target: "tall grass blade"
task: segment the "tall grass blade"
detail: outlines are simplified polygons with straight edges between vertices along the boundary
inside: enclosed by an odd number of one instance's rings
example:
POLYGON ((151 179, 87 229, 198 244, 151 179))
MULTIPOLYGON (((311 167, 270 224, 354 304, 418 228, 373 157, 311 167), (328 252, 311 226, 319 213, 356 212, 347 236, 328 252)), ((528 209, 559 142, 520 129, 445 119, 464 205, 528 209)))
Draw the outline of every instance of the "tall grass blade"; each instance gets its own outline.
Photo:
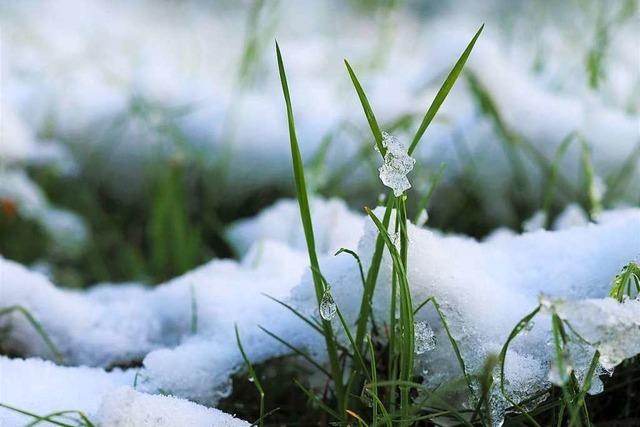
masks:
POLYGON ((362 106, 366 117, 374 137, 375 142, 378 150, 384 159, 386 153, 386 149, 383 145, 382 140, 383 140, 382 133, 379 127, 377 120, 366 95, 355 73, 347 60, 345 58, 344 62, 349 74, 362 106))
POLYGON ((474 46, 484 27, 484 23, 478 30, 459 58, 446 78, 428 109, 408 149, 408 154, 411 155, 430 124, 458 78, 474 46))
MULTIPOLYGON (((279 46, 276 41, 276 52, 279 72, 286 108, 295 185, 310 263, 313 270, 312 274, 318 306, 320 304, 324 289, 321 279, 317 272, 320 268, 316 252, 314 235, 304 173, 304 167, 297 139, 292 106, 289 91, 283 60, 279 46)), ((322 327, 325 338, 336 393, 339 402, 343 402, 344 394, 341 369, 339 364, 336 346, 331 323, 326 320, 322 322, 322 327)), ((341 414, 344 408, 340 408, 341 414)))

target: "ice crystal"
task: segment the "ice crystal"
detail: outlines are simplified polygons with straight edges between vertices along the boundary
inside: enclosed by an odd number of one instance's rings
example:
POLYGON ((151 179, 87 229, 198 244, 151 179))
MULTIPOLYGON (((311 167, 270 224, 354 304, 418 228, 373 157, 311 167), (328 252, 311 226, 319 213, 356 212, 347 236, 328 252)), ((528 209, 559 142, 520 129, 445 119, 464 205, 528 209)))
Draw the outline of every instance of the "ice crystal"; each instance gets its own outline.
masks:
POLYGON ((383 165, 379 168, 380 178, 384 185, 392 189, 396 197, 400 195, 412 186, 407 178, 407 174, 413 169, 415 163, 415 159, 408 155, 406 148, 399 140, 398 138, 385 132, 383 135, 382 145, 386 148, 386 152, 383 165))
POLYGON ((414 331, 415 341, 415 350, 416 354, 422 354, 428 351, 433 350, 436 346, 435 334, 433 330, 429 324, 423 321, 418 321, 420 322, 416 322, 414 331))

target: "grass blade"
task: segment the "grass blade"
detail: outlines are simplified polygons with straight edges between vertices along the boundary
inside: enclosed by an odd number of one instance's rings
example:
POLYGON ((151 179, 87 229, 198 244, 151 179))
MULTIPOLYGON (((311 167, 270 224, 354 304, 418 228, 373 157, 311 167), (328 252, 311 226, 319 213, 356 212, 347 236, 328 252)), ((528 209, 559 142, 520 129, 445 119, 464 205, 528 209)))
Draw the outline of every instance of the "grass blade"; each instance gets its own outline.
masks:
POLYGON ((252 379, 255 386, 259 394, 260 398, 260 412, 259 423, 260 427, 264 426, 263 425, 264 411, 264 401, 265 395, 264 390, 254 369, 243 348, 239 334, 237 325, 238 324, 234 325, 236 338, 238 347, 247 368, 249 375, 250 380, 252 379))
POLYGON ((27 320, 41 337, 53 355, 57 363, 61 364, 64 363, 64 358, 62 354, 58 349, 42 326, 28 310, 22 306, 18 305, 11 306, 0 309, 0 317, 7 315, 15 311, 21 313, 27 320))
MULTIPOLYGON (((276 41, 276 52, 279 72, 286 108, 295 185, 310 263, 311 267, 315 269, 312 274, 318 306, 320 304, 324 289, 320 276, 315 270, 319 271, 319 264, 316 252, 314 235, 304 173, 304 166, 297 139, 293 112, 283 60, 279 46, 276 41)), ((330 322, 322 321, 322 327, 332 372, 335 391, 339 402, 343 402, 344 394, 344 388, 333 331, 330 322)), ((340 408, 342 414, 344 408, 340 408)))
POLYGON ((376 145, 383 159, 386 153, 386 149, 382 143, 383 137, 376 118, 371 107, 367 97, 355 73, 347 60, 345 58, 344 62, 349 74, 362 106, 366 117, 374 137, 376 145))
POLYGON ((430 124, 458 78, 474 46, 484 27, 484 23, 478 30, 455 64, 437 93, 434 99, 428 109, 412 141, 408 150, 408 154, 411 155, 430 124))
POLYGON ((328 376, 330 378, 332 377, 330 373, 314 360, 305 352, 289 343, 272 332, 263 327, 259 325, 258 326, 261 330, 297 354, 302 357, 315 367, 321 372, 328 376))

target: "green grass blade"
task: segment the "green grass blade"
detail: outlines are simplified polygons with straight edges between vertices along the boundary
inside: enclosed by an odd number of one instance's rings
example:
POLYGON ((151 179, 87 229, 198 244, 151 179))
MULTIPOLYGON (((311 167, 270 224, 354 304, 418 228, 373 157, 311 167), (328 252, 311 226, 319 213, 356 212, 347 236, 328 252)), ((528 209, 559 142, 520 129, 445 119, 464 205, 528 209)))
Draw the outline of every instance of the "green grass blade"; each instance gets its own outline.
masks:
POLYGON ((505 399, 512 405, 519 410, 521 414, 527 418, 527 420, 537 427, 541 427, 517 402, 513 401, 506 391, 505 386, 505 371, 504 369, 507 350, 511 342, 521 331, 525 329, 531 320, 539 313, 541 307, 539 304, 535 309, 518 322, 509 335, 499 354, 500 378, 500 390, 505 399))
POLYGON ((377 120, 366 95, 355 73, 347 60, 345 58, 344 62, 360 101, 374 138, 377 147, 383 159, 386 153, 386 149, 383 145, 382 141, 383 141, 382 133, 379 127, 377 120))
POLYGON ((250 380, 252 379, 255 386, 259 394, 260 398, 260 427, 264 426, 263 425, 264 411, 264 404, 265 392, 255 371, 243 348, 240 337, 237 325, 238 324, 234 325, 235 330, 235 334, 238 348, 241 354, 248 371, 250 380))
POLYGON ((484 23, 478 30, 455 64, 437 93, 434 99, 428 109, 408 149, 408 154, 411 155, 430 124, 458 78, 474 46, 484 27, 484 23))
POLYGON ((332 416, 337 419, 342 419, 345 417, 340 416, 337 412, 332 409, 323 402, 322 399, 317 396, 311 391, 305 387, 298 381, 294 378, 294 382, 307 397, 313 401, 323 410, 332 416))
POLYGON ((53 355, 57 363, 61 364, 64 363, 64 357, 53 342, 39 321, 25 308, 19 305, 11 306, 0 309, 0 317, 7 315, 15 311, 21 313, 41 337, 53 355))
MULTIPOLYGON (((276 41, 276 52, 279 72, 286 108, 294 177, 297 195, 310 264, 313 269, 312 274, 318 306, 319 305, 324 291, 320 277, 315 271, 319 271, 319 264, 316 252, 314 235, 304 173, 304 166, 297 139, 293 112, 285 70, 280 49, 276 41)), ((330 322, 323 321, 322 326, 331 368, 335 390, 339 402, 343 402, 344 394, 344 387, 342 379, 342 372, 339 364, 335 340, 330 322)), ((342 414, 344 408, 340 408, 342 414)))
MULTIPOLYGON (((371 306, 380 267, 385 244, 382 236, 378 235, 376 242, 374 251, 369 269, 367 273, 366 284, 362 297, 356 334, 356 343, 361 349, 363 344, 369 317, 371 312, 371 306)), ((389 193, 383 219, 383 225, 388 228, 395 200, 393 193, 389 193)))
MULTIPOLYGON (((38 421, 45 421, 58 426, 65 427, 77 427, 77 425, 72 425, 57 421, 53 419, 48 416, 40 416, 36 414, 20 409, 1 403, 0 402, 0 407, 34 418, 38 421)), ((94 426, 88 425, 85 427, 92 427, 94 426)))
POLYGON ((332 377, 330 373, 325 369, 308 354, 302 350, 294 346, 274 333, 259 325, 257 326, 268 335, 270 336, 306 360, 320 371, 326 375, 330 378, 332 377))
POLYGON ((264 296, 281 305, 292 312, 295 315, 306 323, 320 334, 324 334, 323 330, 322 330, 320 325, 312 319, 305 316, 288 304, 278 299, 267 294, 262 294, 264 296))

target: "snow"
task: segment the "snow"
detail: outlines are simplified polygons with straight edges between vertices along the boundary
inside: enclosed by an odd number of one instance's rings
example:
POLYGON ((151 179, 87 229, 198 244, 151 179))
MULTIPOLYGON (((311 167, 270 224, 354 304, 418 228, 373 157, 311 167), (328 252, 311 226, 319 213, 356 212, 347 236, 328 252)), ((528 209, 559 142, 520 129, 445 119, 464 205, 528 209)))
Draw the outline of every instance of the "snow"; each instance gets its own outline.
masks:
MULTIPOLYGON (((168 396, 155 396, 135 391, 132 387, 135 381, 136 369, 123 370, 115 369, 108 372, 101 369, 84 367, 66 367, 56 366, 52 362, 35 359, 10 359, 0 355, 0 400, 3 404, 41 416, 64 410, 80 411, 91 420, 101 426, 154 427, 186 425, 195 426, 246 426, 250 424, 217 410, 201 406, 188 401, 168 396)), ((11 426, 23 425, 35 420, 34 418, 6 408, 0 408, 0 425, 11 426)))
MULTIPOLYGON (((0 402, 7 405, 34 413, 41 416, 63 410, 79 410, 90 416, 96 413, 105 395, 111 391, 121 386, 133 384, 135 371, 131 370, 124 371, 117 369, 107 372, 101 369, 84 367, 75 367, 71 368, 58 366, 51 362, 37 359, 10 359, 0 355, 0 402)), ((4 426, 16 426, 26 424, 34 419, 0 407, 0 424, 4 426)))
MULTIPOLYGON (((237 323, 246 352, 255 363, 288 353, 287 349, 257 328, 259 324, 296 346, 307 348, 319 361, 324 362, 322 337, 287 310, 262 295, 266 293, 289 303, 301 312, 318 319, 319 315, 305 251, 290 248, 285 242, 297 242, 302 231, 297 222, 296 201, 280 202, 270 209, 281 214, 275 216, 268 210, 256 218, 256 225, 246 221, 244 239, 255 237, 256 243, 240 262, 218 259, 154 289, 137 286, 103 286, 83 293, 55 288, 45 277, 4 259, 0 263, 2 304, 22 304, 38 319, 65 356, 67 363, 103 366, 142 360, 143 366, 138 375, 138 390, 150 393, 167 393, 194 401, 211 404, 230 393, 230 375, 242 367, 243 362, 235 344, 234 327, 237 323), (286 225, 268 239, 259 239, 269 216, 286 225), (197 301, 197 332, 192 334, 191 288, 197 301)), ((499 352, 514 324, 537 305, 540 293, 572 302, 592 314, 575 324, 602 351, 606 368, 637 352, 635 340, 622 325, 636 314, 637 304, 628 302, 620 306, 603 298, 608 294, 611 281, 624 265, 640 256, 640 241, 629 236, 640 235, 640 209, 629 209, 603 213, 600 222, 558 231, 541 230, 520 235, 507 235, 483 242, 409 226, 409 281, 416 304, 432 296, 439 301, 470 373, 481 369, 486 355, 499 352), (622 356, 616 350, 623 343, 627 346, 622 356)), ((552 359, 549 346, 550 330, 548 323, 540 320, 513 342, 507 354, 506 369, 509 393, 522 399, 547 386, 552 359)), ((351 258, 324 252, 319 262, 330 285, 332 296, 350 324, 357 316, 362 288, 356 264, 351 258)), ((416 320, 432 327, 436 347, 417 356, 417 370, 430 373, 424 379, 431 386, 457 377, 460 373, 440 321, 429 304, 419 311, 416 320)), ((51 357, 45 345, 22 318, 12 316, 9 342, 15 351, 26 356, 51 357)), ((388 318, 390 263, 385 257, 374 301, 374 315, 379 319, 388 318)), ((367 267, 375 240, 376 228, 361 216, 364 231, 357 250, 367 267)), ((316 200, 314 215, 337 202, 316 200)), ((571 321, 579 310, 556 310, 571 321)), ((353 221, 355 215, 344 209, 346 221, 353 221)), ((321 228, 317 229, 320 240, 325 237, 321 228)), ((575 369, 585 369, 574 360, 575 369)))
POLYGON ((96 417, 99 425, 118 427, 170 427, 184 425, 199 427, 240 427, 249 426, 250 424, 218 410, 191 403, 187 401, 169 396, 150 395, 138 392, 129 387, 121 387, 107 395, 103 401, 96 417))

